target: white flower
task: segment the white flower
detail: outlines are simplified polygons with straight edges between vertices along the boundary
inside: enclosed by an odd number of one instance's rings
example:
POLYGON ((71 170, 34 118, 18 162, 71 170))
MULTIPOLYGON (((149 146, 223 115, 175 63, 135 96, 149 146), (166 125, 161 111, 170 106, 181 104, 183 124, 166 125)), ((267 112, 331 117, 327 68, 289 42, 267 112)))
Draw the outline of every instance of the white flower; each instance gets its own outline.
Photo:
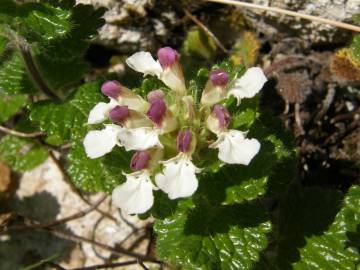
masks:
POLYGON ((160 62, 155 60, 149 52, 140 51, 134 54, 128 58, 127 58, 126 62, 129 67, 136 71, 147 75, 147 74, 156 76, 168 86, 169 88, 182 95, 186 94, 186 87, 184 82, 184 78, 182 72, 180 64, 174 63, 171 67, 163 68, 160 63, 160 62))
POLYGON ((230 130, 228 131, 224 131, 218 135, 218 140, 209 146, 211 148, 219 148, 218 158, 226 163, 231 164, 239 164, 248 165, 255 155, 259 152, 260 148, 260 144, 258 140, 254 139, 246 139, 246 133, 236 130, 230 130))
POLYGON ((141 51, 134 54, 128 58, 126 60, 127 65, 131 68, 136 71, 144 74, 145 75, 150 74, 148 75, 153 75, 159 77, 163 71, 163 70, 159 62, 155 60, 149 52, 148 52, 141 51))
POLYGON ((126 177, 126 182, 119 186, 114 189, 112 193, 112 198, 114 205, 120 208, 126 213, 131 214, 140 214, 144 213, 152 207, 154 201, 153 190, 155 188, 150 179, 150 176, 147 170, 142 170, 129 174, 124 174, 126 177))
POLYGON ((105 125, 105 128, 101 130, 95 130, 88 132, 84 139, 83 143, 84 145, 85 151, 88 157, 94 159, 102 156, 108 153, 112 150, 115 145, 120 145, 119 140, 119 134, 123 128, 114 124, 105 125))
POLYGON ((159 130, 155 128, 147 127, 142 128, 126 129, 127 128, 122 129, 119 133, 118 137, 122 146, 124 146, 126 151, 135 150, 145 150, 151 148, 155 146, 163 147, 159 139, 159 130))
POLYGON ((110 111, 119 104, 117 100, 110 98, 110 102, 108 103, 101 102, 95 105, 93 109, 90 112, 88 118, 88 124, 98 124, 104 122, 108 117, 110 111))
POLYGON ((164 166, 163 173, 160 173, 155 176, 155 181, 158 187, 166 193, 167 193, 170 199, 174 199, 191 196, 198 188, 198 181, 195 174, 201 171, 195 166, 187 155, 182 152, 175 157, 166 161, 163 161, 164 166))
POLYGON ((242 77, 236 80, 235 81, 233 87, 229 90, 228 95, 229 96, 233 95, 237 100, 237 105, 239 105, 242 98, 251 98, 253 97, 260 91, 267 80, 261 68, 255 67, 253 67, 248 69, 242 77))

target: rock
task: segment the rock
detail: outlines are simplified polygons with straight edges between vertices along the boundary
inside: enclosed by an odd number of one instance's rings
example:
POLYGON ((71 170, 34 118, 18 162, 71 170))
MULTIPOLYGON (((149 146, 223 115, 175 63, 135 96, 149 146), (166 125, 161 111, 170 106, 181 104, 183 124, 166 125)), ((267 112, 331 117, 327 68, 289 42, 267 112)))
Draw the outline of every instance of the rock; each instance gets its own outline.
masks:
MULTIPOLYGON (((260 31, 270 34, 276 34, 279 30, 282 32, 290 32, 304 40, 314 43, 331 43, 344 42, 344 38, 350 37, 352 33, 348 31, 331 26, 287 16, 272 12, 265 12, 260 10, 250 9, 244 9, 244 13, 247 19, 251 21, 260 31)), ((302 13, 321 17, 333 20, 345 22, 351 22, 351 19, 354 14, 360 13, 360 0, 331 0, 333 1, 323 0, 316 1, 310 0, 253 0, 252 3, 261 5, 277 7, 302 13)))

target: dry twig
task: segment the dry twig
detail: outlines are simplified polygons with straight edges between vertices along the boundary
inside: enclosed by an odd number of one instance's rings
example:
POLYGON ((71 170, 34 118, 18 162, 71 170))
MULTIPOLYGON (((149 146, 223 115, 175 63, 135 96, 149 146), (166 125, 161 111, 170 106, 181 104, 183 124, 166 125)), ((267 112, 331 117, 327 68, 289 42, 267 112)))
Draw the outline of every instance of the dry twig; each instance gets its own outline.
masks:
POLYGON ((213 40, 217 47, 219 47, 223 52, 227 54, 228 52, 228 51, 222 44, 219 40, 204 24, 193 15, 186 9, 184 8, 185 15, 189 18, 200 28, 213 40))
POLYGON ((45 133, 41 132, 25 133, 17 131, 7 128, 3 126, 0 126, 0 131, 6 134, 15 136, 25 138, 33 138, 43 136, 44 134, 45 133))

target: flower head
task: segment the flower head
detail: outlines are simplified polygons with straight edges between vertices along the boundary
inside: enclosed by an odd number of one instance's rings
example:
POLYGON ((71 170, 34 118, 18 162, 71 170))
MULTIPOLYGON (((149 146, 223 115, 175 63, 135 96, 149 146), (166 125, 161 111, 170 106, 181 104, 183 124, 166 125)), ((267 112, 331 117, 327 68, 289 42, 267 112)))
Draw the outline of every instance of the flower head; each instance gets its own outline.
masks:
POLYGON ((208 148, 218 149, 218 159, 227 164, 237 164, 248 165, 260 150, 260 142, 254 138, 247 138, 247 133, 231 128, 231 114, 223 102, 230 96, 235 96, 239 103, 242 98, 250 98, 258 93, 266 81, 265 76, 260 68, 249 68, 243 76, 237 79, 231 80, 228 72, 221 69, 212 70, 206 83, 199 102, 198 91, 188 91, 185 82, 180 63, 180 54, 175 50, 169 47, 159 48, 157 54, 158 60, 154 59, 149 52, 138 52, 129 57, 126 62, 131 68, 148 76, 155 76, 166 85, 152 90, 143 97, 115 81, 106 81, 101 87, 101 92, 110 99, 108 103, 102 102, 96 104, 89 114, 88 124, 99 124, 111 120, 114 124, 104 124, 102 129, 89 131, 83 142, 86 153, 90 158, 96 158, 111 152, 115 146, 121 147, 122 151, 136 151, 132 156, 129 166, 133 173, 125 174, 126 181, 114 189, 112 195, 114 204, 126 212, 132 214, 140 214, 149 210, 154 202, 153 190, 158 189, 166 193, 170 199, 176 199, 192 196, 198 188, 198 175, 201 171, 195 164, 203 164, 202 155, 207 152, 208 148), (172 158, 164 160, 163 156, 172 158))

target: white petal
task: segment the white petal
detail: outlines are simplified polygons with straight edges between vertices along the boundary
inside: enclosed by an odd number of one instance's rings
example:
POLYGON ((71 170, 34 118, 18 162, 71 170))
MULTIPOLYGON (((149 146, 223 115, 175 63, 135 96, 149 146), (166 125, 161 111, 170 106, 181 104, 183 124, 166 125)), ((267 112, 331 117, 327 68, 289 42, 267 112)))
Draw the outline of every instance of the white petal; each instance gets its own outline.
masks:
POLYGON ((180 154, 174 158, 164 162, 163 161, 164 167, 163 173, 160 173, 155 176, 155 181, 158 187, 166 193, 167 193, 170 199, 173 199, 191 196, 198 188, 198 181, 196 177, 195 173, 201 171, 196 167, 195 167, 191 160, 184 155, 180 154))
POLYGON ((126 177, 127 178, 126 182, 119 186, 114 189, 112 193, 112 198, 114 205, 122 209, 125 213, 132 214, 140 214, 144 213, 152 207, 154 201, 153 190, 153 185, 151 182, 150 177, 147 171, 141 171, 131 174, 127 174, 126 177))
POLYGON ((153 128, 149 127, 143 127, 145 128, 123 129, 119 134, 119 138, 121 145, 125 147, 126 151, 135 150, 145 150, 155 146, 163 147, 159 140, 159 131, 153 128))
POLYGON ((232 95, 238 100, 238 104, 239 104, 241 99, 244 98, 251 98, 253 97, 260 91, 267 80, 261 68, 255 67, 253 67, 248 69, 242 77, 238 79, 234 82, 234 86, 229 90, 228 95, 228 96, 232 95))
POLYGON ((218 148, 219 150, 218 156, 220 160, 226 163, 231 164, 239 164, 248 165, 255 155, 259 152, 260 148, 260 144, 258 140, 254 139, 249 139, 245 138, 245 133, 240 131, 234 130, 230 130, 220 134, 217 141, 209 146, 212 148, 218 148))
POLYGON ((127 65, 134 70, 138 72, 144 73, 144 75, 151 74, 149 75, 154 75, 159 77, 162 72, 162 68, 159 62, 155 61, 151 54, 148 52, 141 51, 134 54, 128 58, 126 60, 127 65))
POLYGON ((88 118, 88 124, 96 124, 101 123, 107 119, 109 111, 119 104, 118 103, 116 100, 112 99, 111 98, 109 103, 107 103, 101 102, 95 105, 93 109, 90 112, 88 118))
POLYGON ((168 68, 162 73, 161 74, 160 78, 164 83, 166 85, 172 90, 178 94, 181 95, 185 95, 186 93, 186 87, 185 85, 183 76, 178 73, 174 72, 174 69, 168 68))
POLYGON ((120 126, 112 125, 106 125, 105 129, 101 130, 95 130, 88 132, 84 139, 83 143, 85 148, 85 151, 88 157, 94 159, 102 156, 108 153, 112 150, 114 146, 118 144, 118 134, 122 128, 120 126))

